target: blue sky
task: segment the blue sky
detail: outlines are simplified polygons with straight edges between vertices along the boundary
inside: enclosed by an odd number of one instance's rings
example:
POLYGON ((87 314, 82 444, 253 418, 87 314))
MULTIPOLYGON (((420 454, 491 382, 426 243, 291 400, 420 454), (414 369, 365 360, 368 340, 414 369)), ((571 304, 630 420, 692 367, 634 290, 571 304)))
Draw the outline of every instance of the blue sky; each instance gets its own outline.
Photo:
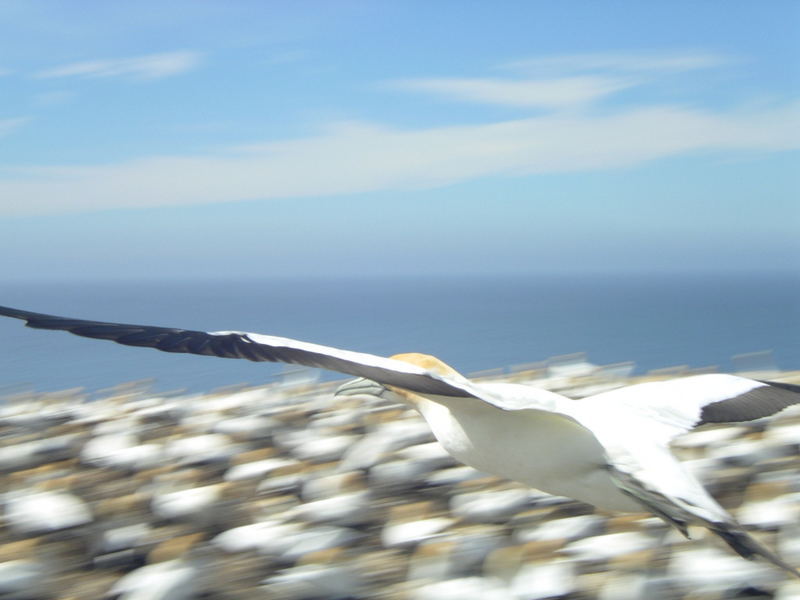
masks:
POLYGON ((788 271, 800 261, 800 168, 800 68, 798 35, 800 4, 792 1, 565 2, 375 1, 217 2, 196 1, 160 3, 58 2, 0 1, 0 271, 9 279, 227 277, 578 273, 588 271, 788 271))

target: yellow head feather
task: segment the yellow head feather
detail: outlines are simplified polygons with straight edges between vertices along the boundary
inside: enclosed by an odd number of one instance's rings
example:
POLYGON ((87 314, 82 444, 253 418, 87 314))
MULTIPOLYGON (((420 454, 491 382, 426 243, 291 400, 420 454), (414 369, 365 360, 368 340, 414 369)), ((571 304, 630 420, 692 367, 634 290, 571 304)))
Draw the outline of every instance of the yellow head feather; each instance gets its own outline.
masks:
POLYGON ((403 361, 426 369, 441 375, 458 376, 459 374, 456 370, 434 356, 418 353, 404 353, 391 356, 392 359, 403 361))

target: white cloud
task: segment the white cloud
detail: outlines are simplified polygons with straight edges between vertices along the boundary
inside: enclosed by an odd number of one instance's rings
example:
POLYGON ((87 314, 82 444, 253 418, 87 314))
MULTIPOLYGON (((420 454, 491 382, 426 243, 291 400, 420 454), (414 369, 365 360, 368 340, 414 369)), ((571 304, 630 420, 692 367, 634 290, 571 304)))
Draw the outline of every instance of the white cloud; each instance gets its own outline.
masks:
POLYGON ((64 105, 72 101, 76 97, 76 93, 74 91, 66 90, 53 90, 36 94, 33 98, 33 104, 38 107, 43 107, 45 108, 64 105))
POLYGON ((522 107, 555 109, 572 107, 591 103, 603 97, 634 85, 634 81, 605 77, 583 76, 541 80, 517 80, 478 78, 444 78, 399 80, 389 84, 399 89, 432 93, 459 100, 522 107))
POLYGON ((4 119, 0 119, 0 137, 8 134, 27 123, 31 119, 27 117, 20 117, 18 118, 4 119))
POLYGON ((506 176, 628 167, 661 158, 696 152, 779 151, 800 147, 799 103, 752 111, 733 111, 722 114, 676 107, 648 107, 602 116, 560 114, 486 124, 401 130, 357 123, 340 124, 319 135, 227 150, 215 156, 155 157, 109 165, 74 167, 21 168, 0 170, 0 214, 10 215, 54 213, 134 207, 199 204, 284 197, 327 196, 373 191, 435 187, 485 176, 506 176))
POLYGON ((649 52, 639 53, 596 53, 544 56, 510 62, 501 67, 528 73, 536 73, 556 71, 560 73, 590 71, 635 72, 639 73, 678 72, 718 67, 733 62, 730 58, 716 54, 703 52, 687 53, 668 53, 658 54, 649 52))
POLYGON ((508 63, 499 68, 515 71, 523 76, 514 79, 502 78, 425 78, 390 81, 387 86, 397 89, 435 94, 457 100, 520 107, 548 109, 572 109, 585 106, 619 91, 651 82, 658 76, 715 67, 731 62, 730 58, 708 53, 682 53, 660 54, 647 53, 627 54, 596 53, 537 57, 508 63))
POLYGON ((53 78, 70 77, 93 78, 126 77, 141 80, 153 80, 173 76, 195 68, 200 63, 200 53, 187 51, 145 55, 136 57, 87 61, 67 64, 38 72, 35 76, 39 78, 53 78))

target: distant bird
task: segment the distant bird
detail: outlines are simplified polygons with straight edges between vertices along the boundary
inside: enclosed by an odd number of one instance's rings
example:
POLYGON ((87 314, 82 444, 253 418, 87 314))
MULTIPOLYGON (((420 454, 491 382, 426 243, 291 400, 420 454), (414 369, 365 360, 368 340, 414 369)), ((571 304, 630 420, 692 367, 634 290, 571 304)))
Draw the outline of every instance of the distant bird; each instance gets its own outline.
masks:
POLYGON ((164 351, 297 364, 331 370, 359 377, 341 386, 336 394, 383 396, 408 403, 421 413, 444 448, 457 459, 477 469, 511 479, 552 494, 574 498, 606 510, 628 512, 650 511, 687 534, 689 523, 704 525, 746 559, 760 556, 800 578, 799 572, 749 535, 736 520, 719 505, 671 453, 668 446, 672 439, 702 424, 748 421, 768 416, 800 402, 800 386, 785 383, 763 382, 726 374, 705 374, 667 381, 637 384, 576 401, 555 393, 522 384, 472 382, 435 357, 411 352, 387 358, 273 336, 233 331, 206 332, 162 327, 119 324, 67 318, 1 307, 0 315, 26 320, 28 327, 68 331, 79 336, 111 340, 124 345, 151 347, 164 351))

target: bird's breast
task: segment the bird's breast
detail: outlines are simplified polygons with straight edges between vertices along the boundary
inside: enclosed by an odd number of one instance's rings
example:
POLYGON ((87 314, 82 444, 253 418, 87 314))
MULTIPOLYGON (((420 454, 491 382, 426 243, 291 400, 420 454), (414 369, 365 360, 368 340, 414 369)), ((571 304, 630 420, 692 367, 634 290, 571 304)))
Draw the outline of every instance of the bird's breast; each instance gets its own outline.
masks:
POLYGON ((437 439, 450 454, 462 462, 479 470, 513 480, 552 494, 571 497, 609 510, 632 512, 642 512, 640 506, 620 491, 611 479, 605 467, 604 449, 591 433, 565 416, 538 410, 505 411, 477 400, 458 398, 448 402, 449 406, 429 401, 417 405, 437 439))

